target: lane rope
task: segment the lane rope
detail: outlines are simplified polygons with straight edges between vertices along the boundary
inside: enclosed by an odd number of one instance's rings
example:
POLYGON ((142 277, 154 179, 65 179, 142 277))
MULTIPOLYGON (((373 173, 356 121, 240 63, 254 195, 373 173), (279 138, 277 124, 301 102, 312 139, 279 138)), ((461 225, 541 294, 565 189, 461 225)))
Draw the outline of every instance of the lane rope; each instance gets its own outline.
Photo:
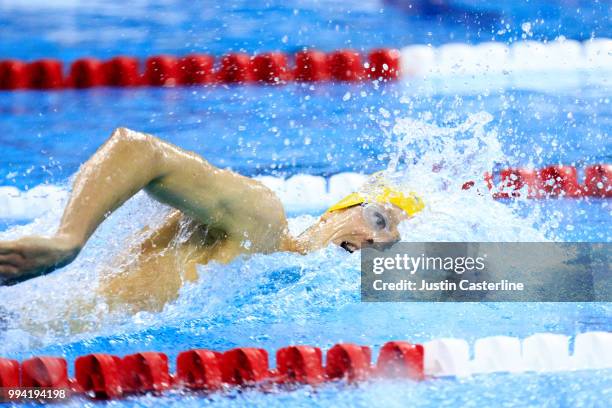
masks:
POLYGON ((515 337, 497 336, 476 339, 472 351, 466 340, 450 338, 433 340, 422 344, 415 344, 404 341, 389 341, 380 348, 376 362, 372 363, 372 351, 371 347, 348 343, 339 343, 328 349, 323 363, 323 353, 320 348, 306 345, 293 345, 276 350, 276 368, 270 368, 268 352, 262 348, 245 347, 219 352, 203 349, 186 350, 177 354, 175 374, 169 371, 169 361, 166 354, 152 351, 139 352, 122 357, 100 353, 77 357, 74 363, 74 378, 69 377, 67 360, 61 357, 37 356, 22 361, 0 358, 0 390, 4 391, 4 398, 10 400, 6 390, 23 388, 65 389, 72 395, 80 395, 96 399, 115 399, 134 394, 150 393, 157 395, 171 389, 213 392, 239 387, 256 387, 266 389, 303 384, 314 386, 333 381, 352 383, 379 378, 392 378, 419 381, 436 377, 455 377, 502 372, 552 372, 612 368, 612 332, 587 332, 576 335, 573 341, 573 353, 570 354, 570 336, 550 333, 538 333, 521 340, 515 337))
POLYGON ((267 52, 252 56, 239 52, 229 53, 218 58, 202 54, 192 54, 185 56, 158 55, 147 58, 143 64, 137 57, 119 56, 103 61, 96 58, 81 58, 71 63, 66 73, 61 60, 49 58, 28 62, 12 59, 0 60, 0 90, 89 88, 102 86, 121 87, 154 86, 161 87, 225 84, 282 84, 290 82, 310 82, 333 81, 339 82, 390 81, 403 77, 468 76, 540 71, 612 70, 612 39, 603 38, 582 42, 561 39, 551 42, 522 41, 509 45, 501 43, 489 42, 473 45, 456 43, 433 47, 425 45, 412 45, 402 49, 384 48, 375 49, 363 55, 354 50, 344 49, 326 53, 314 49, 300 51, 293 55, 281 52, 267 52))
MULTIPOLYGON (((587 166, 581 172, 582 178, 575 167, 562 165, 548 166, 541 169, 523 168, 506 168, 492 174, 485 174, 484 179, 491 195, 497 199, 514 199, 518 198, 539 199, 591 199, 612 198, 612 164, 596 164, 587 166)), ((276 193, 286 207, 294 211, 321 210, 360 188, 368 180, 368 175, 346 172, 327 177, 302 174, 295 175, 287 179, 270 176, 258 176, 254 178, 260 181, 276 193), (315 202, 311 197, 318 197, 315 202)), ((33 219, 52 209, 59 208, 67 197, 68 192, 61 187, 50 185, 40 185, 26 191, 22 191, 12 186, 0 186, 0 219, 33 219)), ((473 181, 463 182, 462 188, 466 190, 472 189, 477 184, 473 181)))

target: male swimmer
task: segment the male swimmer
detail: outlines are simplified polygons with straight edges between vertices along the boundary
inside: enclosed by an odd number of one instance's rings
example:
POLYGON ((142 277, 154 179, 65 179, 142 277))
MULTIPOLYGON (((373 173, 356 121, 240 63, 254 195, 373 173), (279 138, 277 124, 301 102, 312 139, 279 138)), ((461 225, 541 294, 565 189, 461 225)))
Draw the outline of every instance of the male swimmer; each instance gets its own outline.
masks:
POLYGON ((423 202, 412 193, 404 194, 380 182, 370 192, 353 193, 333 206, 313 225, 296 238, 289 234, 287 220, 281 202, 273 192, 257 181, 227 170, 216 168, 201 157, 150 135, 119 127, 99 150, 82 166, 76 177, 71 196, 65 209, 57 233, 51 237, 31 236, 8 242, 0 242, 0 284, 11 285, 45 274, 69 264, 75 259, 87 241, 104 219, 140 190, 145 190, 152 198, 175 209, 160 227, 150 232, 140 244, 126 255, 129 261, 121 263, 118 273, 103 274, 99 290, 111 304, 130 304, 141 310, 158 310, 167 302, 176 298, 183 281, 194 281, 197 277, 196 265, 214 261, 226 263, 241 254, 268 253, 279 251, 290 251, 302 254, 322 248, 332 243, 352 252, 359 249, 364 242, 390 242, 399 240, 398 224, 423 209, 423 202))

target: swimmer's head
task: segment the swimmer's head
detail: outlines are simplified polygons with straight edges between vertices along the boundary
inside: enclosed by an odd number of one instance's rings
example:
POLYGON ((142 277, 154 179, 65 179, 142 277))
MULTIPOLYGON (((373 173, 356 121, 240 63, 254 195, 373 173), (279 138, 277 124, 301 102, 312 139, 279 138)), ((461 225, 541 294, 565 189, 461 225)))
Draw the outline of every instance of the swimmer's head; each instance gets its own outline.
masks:
POLYGON ((374 176, 366 188, 361 191, 349 195, 330 207, 321 217, 318 223, 313 226, 306 232, 314 247, 322 247, 332 243, 340 246, 350 252, 361 249, 362 243, 386 243, 399 241, 400 237, 398 226, 400 222, 412 217, 424 208, 424 202, 415 193, 405 193, 391 186, 380 174, 374 176))

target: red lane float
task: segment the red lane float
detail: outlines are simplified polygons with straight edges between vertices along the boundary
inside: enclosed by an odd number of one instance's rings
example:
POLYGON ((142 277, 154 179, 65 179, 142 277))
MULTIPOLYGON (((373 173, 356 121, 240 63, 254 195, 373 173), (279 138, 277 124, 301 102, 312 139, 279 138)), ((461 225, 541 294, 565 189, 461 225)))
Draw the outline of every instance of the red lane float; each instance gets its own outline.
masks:
POLYGON ((197 85, 210 84, 215 82, 214 65, 214 57, 207 55, 192 54, 181 58, 179 62, 179 69, 181 76, 181 83, 185 85, 197 85))
POLYGON ((424 378, 424 349, 422 345, 399 341, 387 342, 382 348, 378 357, 376 369, 378 374, 385 377, 402 378, 408 378, 416 380, 420 380, 424 378))
POLYGON ((180 72, 178 59, 171 56, 155 56, 147 59, 145 66, 144 83, 153 86, 175 86, 181 83, 179 78, 180 72))
MULTIPOLYGON (((521 168, 512 168, 502 169, 499 173, 499 181, 496 183, 492 174, 488 173, 484 175, 485 182, 493 197, 498 199, 511 198, 516 198, 524 195, 528 198, 538 199, 543 198, 612 198, 612 165, 608 164, 587 165, 584 172, 584 184, 580 184, 577 170, 574 166, 552 165, 541 169, 521 168)), ((467 181, 462 186, 462 190, 468 190, 476 185, 474 181, 467 181)))
POLYGON ((585 184, 583 188, 584 194, 586 196, 612 198, 612 165, 608 164, 602 164, 589 166, 585 169, 585 184))
POLYGON ((20 383, 19 372, 19 362, 15 360, 10 359, 0 358, 0 388, 8 388, 19 387, 20 383))
POLYGON ((116 356, 105 354, 92 354, 79 357, 75 360, 75 379, 81 391, 89 394, 96 399, 112 399, 121 397, 124 393, 124 382, 122 368, 122 362, 120 358, 116 356))
POLYGON ((250 68, 255 80, 263 83, 274 84, 279 84, 291 79, 290 71, 288 67, 287 58, 285 54, 278 52, 272 52, 257 55, 253 57, 250 68))
POLYGON ((546 196, 547 195, 553 197, 563 196, 572 197, 577 197, 581 196, 582 191, 578 183, 577 176, 577 169, 571 166, 560 166, 556 165, 545 168, 539 171, 540 179, 540 186, 546 196))
POLYGON ((0 90, 11 90, 28 88, 29 82, 27 72, 27 65, 21 61, 13 60, 7 60, 3 61, 0 61, 0 90))
POLYGON ((228 53, 220 58, 217 69, 215 69, 215 60, 212 56, 196 54, 180 57, 160 55, 147 58, 143 65, 144 71, 140 71, 140 60, 127 56, 118 56, 103 62, 93 58, 83 58, 72 62, 65 78, 61 61, 51 59, 42 59, 28 64, 15 60, 0 60, 0 90, 32 89, 87 88, 100 86, 131 87, 140 85, 155 86, 199 85, 216 83, 237 84, 257 83, 268 84, 281 84, 294 80, 300 82, 325 81, 329 80, 350 82, 363 81, 390 81, 398 78, 400 74, 400 54, 399 50, 381 48, 369 52, 365 64, 361 55, 355 50, 339 50, 328 54, 315 50, 303 50, 293 56, 280 52, 265 52, 252 57, 244 53, 228 53), (294 61, 294 66, 290 67, 290 61, 294 61))
POLYGON ((276 351, 276 369, 270 369, 267 350, 256 348, 237 348, 221 353, 209 350, 199 349, 185 351, 178 354, 175 377, 169 373, 167 355, 157 352, 141 352, 122 357, 100 353, 81 356, 75 360, 75 380, 68 379, 66 359, 54 357, 35 357, 20 363, 14 360, 0 358, 0 387, 8 388, 25 387, 38 387, 66 389, 72 394, 80 394, 95 399, 116 399, 132 394, 150 393, 157 395, 171 388, 212 392, 235 386, 262 386, 265 390, 272 382, 281 386, 301 384, 316 386, 328 381, 342 380, 351 383, 377 376, 420 380, 424 378, 424 354, 422 346, 395 340, 382 346, 376 365, 371 366, 371 351, 369 347, 345 343, 337 344, 328 350, 324 367, 321 348, 303 345, 289 346, 276 351))
POLYGON ((42 59, 28 64, 27 69, 27 73, 29 80, 28 87, 34 89, 53 89, 62 88, 64 84, 63 71, 63 66, 60 61, 52 59, 42 59))
POLYGON ((105 79, 104 84, 109 86, 120 87, 130 87, 140 85, 139 61, 135 58, 120 56, 110 59, 104 63, 104 77, 105 79))
POLYGON ((231 53, 223 56, 221 59, 221 65, 217 73, 218 79, 220 82, 232 84, 239 84, 253 82, 253 75, 250 69, 250 57, 244 53, 231 53))
POLYGON ((54 357, 36 357, 23 361, 21 365, 21 387, 47 388, 66 389, 70 387, 70 383, 67 372, 67 364, 66 359, 54 357))
POLYGON ((500 177, 502 181, 501 190, 503 190, 495 194, 495 198, 501 198, 518 197, 522 188, 527 188, 527 196, 530 198, 536 198, 541 196, 540 191, 540 183, 538 173, 536 170, 530 169, 520 169, 505 169, 500 172, 500 177))
POLYGON ((355 50, 340 50, 330 54, 328 57, 328 65, 331 78, 339 81, 352 82, 358 81, 364 78, 365 68, 361 61, 360 55, 355 50))
POLYGON ((295 66, 296 64, 294 75, 296 81, 306 82, 327 81, 330 77, 326 54, 315 50, 299 51, 295 57, 295 66))
POLYGON ((337 344, 330 349, 327 353, 326 360, 326 374, 329 379, 345 379, 351 382, 362 380, 368 377, 371 371, 370 360, 371 362, 371 350, 367 347, 363 347, 353 344, 337 344))
POLYGON ((319 348, 308 346, 290 346, 278 350, 276 356, 278 374, 280 383, 298 383, 314 385, 318 384, 324 381, 325 377, 325 372, 322 362, 322 352, 319 348))
POLYGON ((177 369, 175 383, 180 386, 191 389, 198 390, 207 390, 212 391, 221 388, 223 380, 223 376, 220 366, 220 354, 209 350, 198 349, 200 350, 191 350, 180 353, 177 358, 177 369))
POLYGON ((143 352, 126 356, 122 359, 121 364, 123 369, 124 389, 128 392, 134 393, 151 392, 160 392, 169 388, 172 383, 168 367, 168 358, 165 354, 156 352, 143 352))
POLYGON ((370 52, 367 70, 367 75, 369 79, 386 81, 398 79, 400 73, 400 61, 401 55, 399 51, 395 49, 377 49, 370 52))
POLYGON ((70 87, 81 88, 87 88, 105 85, 106 84, 104 72, 104 67, 102 62, 93 58, 84 58, 76 61, 71 65, 69 76, 66 85, 70 87))
POLYGON ((269 377, 268 354, 264 349, 254 348, 237 348, 225 352, 221 357, 221 369, 223 382, 232 385, 250 385, 259 382, 269 377))

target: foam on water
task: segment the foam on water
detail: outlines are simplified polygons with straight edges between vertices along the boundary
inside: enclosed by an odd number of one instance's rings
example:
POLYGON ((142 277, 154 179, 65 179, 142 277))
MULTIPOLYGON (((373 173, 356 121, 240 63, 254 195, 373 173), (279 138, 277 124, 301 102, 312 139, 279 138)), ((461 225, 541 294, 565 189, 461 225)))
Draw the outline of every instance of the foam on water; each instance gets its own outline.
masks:
MULTIPOLYGON (((350 254, 333 246, 304 256, 288 253, 240 257, 228 265, 213 263, 199 267, 200 279, 183 287, 178 298, 159 313, 140 312, 134 315, 118 312, 110 313, 103 299, 94 298, 98 275, 108 262, 137 240, 140 230, 146 225, 160 223, 169 210, 140 193, 105 221, 74 263, 60 271, 13 287, 0 287, 0 293, 7 313, 16 317, 7 322, 0 354, 7 354, 53 344, 69 343, 97 336, 125 336, 155 327, 226 327, 259 325, 263 336, 274 337, 274 323, 291 322, 312 335, 326 322, 370 316, 370 307, 359 303, 360 254, 350 254)), ((386 141, 389 166, 387 172, 390 179, 403 188, 417 191, 426 199, 426 209, 416 217, 400 225, 402 239, 410 241, 544 241, 546 231, 532 227, 534 221, 517 215, 514 207, 494 201, 488 194, 479 194, 485 187, 479 176, 503 156, 495 131, 488 128, 491 116, 482 112, 445 127, 439 127, 426 120, 401 118, 387 131, 386 141), (474 178, 477 188, 461 191, 461 183, 474 178)), ((57 226, 62 206, 57 204, 28 224, 0 231, 0 239, 4 240, 35 233, 51 234, 57 226)), ((394 319, 377 318, 378 334, 352 333, 367 343, 384 338, 394 325, 394 319)), ((288 211, 298 215, 290 219, 291 232, 298 233, 317 219, 314 215, 300 214, 303 209, 289 206, 288 211)), ((432 312, 413 304, 411 313, 430 316, 432 312)), ((226 333, 226 340, 240 345, 238 333, 226 333)), ((422 333, 428 332, 423 320, 410 330, 422 333)), ((448 323, 442 314, 438 322, 428 326, 439 328, 448 323)), ((469 310, 482 316, 482 306, 466 306, 469 310)), ((407 306, 385 306, 390 314, 407 306)), ((311 208, 323 208, 327 202, 315 202, 311 208)), ((534 320, 524 327, 537 327, 538 319, 534 320)), ((450 309, 446 306, 439 306, 437 314, 450 309)), ((226 349, 228 343, 219 346, 226 349)))

